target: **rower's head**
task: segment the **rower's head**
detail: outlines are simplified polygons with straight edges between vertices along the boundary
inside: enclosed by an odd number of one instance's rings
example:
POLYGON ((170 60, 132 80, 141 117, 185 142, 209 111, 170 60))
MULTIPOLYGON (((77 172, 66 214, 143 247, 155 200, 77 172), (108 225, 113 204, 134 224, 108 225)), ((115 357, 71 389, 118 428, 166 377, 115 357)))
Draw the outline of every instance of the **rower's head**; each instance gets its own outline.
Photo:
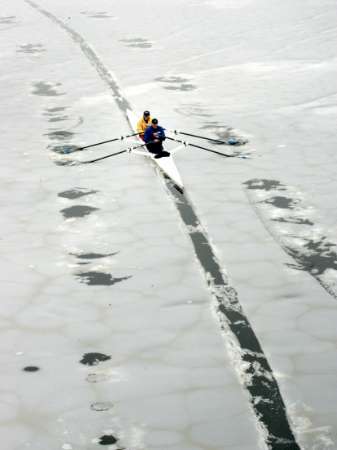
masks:
POLYGON ((150 117, 150 111, 147 110, 143 112, 143 117, 146 122, 148 122, 148 121, 150 117))
POLYGON ((156 129, 158 126, 158 119, 154 118, 151 123, 152 123, 152 127, 156 129))

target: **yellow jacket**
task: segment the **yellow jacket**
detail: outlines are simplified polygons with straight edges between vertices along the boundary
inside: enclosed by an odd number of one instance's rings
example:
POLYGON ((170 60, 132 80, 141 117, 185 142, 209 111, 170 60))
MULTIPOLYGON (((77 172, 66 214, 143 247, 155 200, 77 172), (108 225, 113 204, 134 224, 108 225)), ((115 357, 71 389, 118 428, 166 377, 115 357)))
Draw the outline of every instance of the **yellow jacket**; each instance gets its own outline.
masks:
POLYGON ((147 127, 151 125, 151 121, 152 119, 150 116, 148 122, 145 121, 143 116, 137 123, 137 132, 143 135, 147 127))

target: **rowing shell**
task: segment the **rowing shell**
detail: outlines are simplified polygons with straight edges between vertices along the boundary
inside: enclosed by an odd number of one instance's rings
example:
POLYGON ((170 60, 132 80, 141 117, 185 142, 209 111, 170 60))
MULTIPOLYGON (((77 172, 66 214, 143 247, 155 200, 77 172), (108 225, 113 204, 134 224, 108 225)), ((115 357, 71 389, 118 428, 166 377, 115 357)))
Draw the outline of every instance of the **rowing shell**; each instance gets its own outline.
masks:
MULTIPOLYGON (((155 159, 154 155, 145 150, 132 150, 132 153, 138 154, 150 159, 157 165, 157 167, 181 190, 185 189, 179 172, 174 161, 173 155, 178 151, 186 147, 184 145, 180 145, 170 150, 170 156, 155 159)), ((136 118, 132 113, 128 112, 129 119, 132 124, 136 124, 136 118)), ((132 127, 135 131, 137 131, 135 126, 132 127)), ((141 141, 140 137, 138 141, 141 141)))

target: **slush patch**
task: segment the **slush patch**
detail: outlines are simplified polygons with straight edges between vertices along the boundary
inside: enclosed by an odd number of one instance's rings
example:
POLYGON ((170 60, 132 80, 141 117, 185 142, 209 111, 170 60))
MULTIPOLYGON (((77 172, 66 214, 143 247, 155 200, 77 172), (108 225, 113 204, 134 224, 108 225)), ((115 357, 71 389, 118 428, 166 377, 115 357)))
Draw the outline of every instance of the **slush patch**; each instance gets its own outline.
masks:
POLYGON ((63 114, 63 112, 68 108, 64 107, 50 107, 52 108, 47 108, 43 113, 43 115, 47 116, 49 122, 58 122, 68 120, 69 118, 68 116, 63 114))
MULTIPOLYGON (((215 135, 215 138, 225 142, 231 145, 244 145, 249 142, 246 138, 240 137, 236 131, 233 128, 226 125, 219 124, 218 122, 208 122, 203 126, 201 128, 202 130, 206 130, 215 135)), ((222 145, 221 143, 217 144, 213 142, 213 145, 222 145)), ((212 143, 212 141, 209 142, 212 143)))
POLYGON ((51 140, 59 140, 57 141, 64 140, 70 140, 74 135, 74 133, 69 131, 61 130, 57 130, 59 131, 53 131, 45 134, 43 135, 47 135, 51 140))
POLYGON ((27 366, 23 368, 23 371, 28 372, 36 372, 40 370, 40 368, 36 366, 27 366))
POLYGON ((116 18, 107 12, 103 11, 89 12, 91 11, 81 11, 81 14, 86 16, 90 18, 101 19, 107 19, 116 18))
POLYGON ((110 378, 108 374, 104 373, 91 373, 86 377, 86 381, 90 383, 98 383, 108 381, 110 378))
POLYGON ((47 120, 52 123, 64 121, 68 120, 70 118, 67 116, 61 116, 57 117, 52 117, 47 120))
POLYGON ((99 259, 116 255, 119 252, 115 252, 115 253, 104 254, 94 253, 75 254, 70 254, 73 256, 75 256, 80 259, 99 259))
POLYGON ((176 113, 185 117, 198 117, 202 118, 211 117, 211 114, 209 113, 207 108, 203 105, 199 103, 195 103, 191 104, 185 104, 179 105, 179 108, 173 108, 176 113))
POLYGON ((69 160, 54 160, 55 165, 63 167, 64 166, 71 166, 78 165, 79 163, 75 161, 69 160))
POLYGON ((90 408, 94 411, 99 411, 99 412, 103 411, 107 411, 113 408, 113 403, 109 402, 96 402, 92 404, 91 404, 90 408))
POLYGON ((195 90, 196 86, 189 82, 189 79, 183 77, 177 76, 169 76, 167 77, 159 77, 155 78, 155 81, 158 81, 162 83, 165 83, 163 87, 168 90, 173 90, 188 91, 195 90))
POLYGON ((127 39, 122 39, 119 41, 125 43, 127 47, 138 48, 150 48, 152 47, 152 43, 149 40, 141 38, 131 38, 127 39))
POLYGON ((99 192, 100 191, 92 190, 87 190, 83 188, 73 188, 75 189, 65 191, 58 193, 58 196, 63 198, 72 199, 76 199, 99 192))
POLYGON ((82 282, 88 285, 93 286, 111 286, 113 285, 129 279, 132 276, 120 277, 113 277, 111 274, 97 271, 87 271, 89 272, 77 273, 76 275, 80 280, 82 282))
POLYGON ((196 88, 196 86, 192 84, 188 83, 184 83, 180 85, 168 85, 164 86, 164 89, 171 90, 188 91, 195 90, 196 88))
POLYGON ((33 89, 32 94, 42 96, 60 96, 65 94, 61 93, 57 90, 60 85, 61 87, 61 83, 56 83, 56 84, 49 82, 40 81, 32 84, 33 85, 33 89))
POLYGON ((315 211, 305 203, 297 189, 288 187, 275 180, 253 179, 245 182, 247 196, 261 221, 273 238, 278 242, 285 252, 294 259, 295 264, 288 264, 294 269, 305 271, 311 274, 333 297, 337 299, 337 244, 328 239, 324 234, 321 227, 315 223, 315 211))
POLYGON ((16 23, 16 16, 0 16, 0 24, 12 24, 16 23))
POLYGON ((93 352, 89 353, 85 353, 82 358, 79 362, 84 365, 93 366, 97 365, 101 362, 103 362, 111 359, 111 356, 96 352, 93 352))
POLYGON ((70 207, 62 209, 60 212, 62 213, 65 218, 81 218, 91 214, 94 211, 100 210, 97 208, 85 205, 75 205, 70 207))
POLYGON ((159 81, 160 82, 177 84, 178 83, 185 83, 189 81, 189 79, 183 77, 177 76, 169 76, 167 77, 159 77, 155 78, 155 81, 159 81))
POLYGON ((22 44, 24 45, 20 45, 17 50, 18 53, 37 54, 41 53, 46 51, 43 45, 41 44, 22 44))
POLYGON ((49 107, 51 108, 46 108, 45 113, 43 114, 48 115, 54 115, 56 112, 57 114, 66 110, 68 108, 64 107, 49 107))

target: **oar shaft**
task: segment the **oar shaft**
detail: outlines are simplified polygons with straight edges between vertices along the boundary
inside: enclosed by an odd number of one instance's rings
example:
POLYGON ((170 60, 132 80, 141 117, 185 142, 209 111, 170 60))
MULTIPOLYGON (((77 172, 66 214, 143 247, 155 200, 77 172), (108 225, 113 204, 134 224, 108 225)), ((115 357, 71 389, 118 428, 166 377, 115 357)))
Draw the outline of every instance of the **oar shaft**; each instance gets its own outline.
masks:
POLYGON ((97 158, 93 160, 85 161, 80 162, 83 164, 88 164, 96 162, 114 156, 127 152, 127 150, 125 149, 118 152, 116 152, 112 154, 106 155, 102 157, 97 158))
POLYGON ((87 161, 83 161, 80 163, 84 164, 88 164, 103 160, 126 152, 131 152, 136 149, 142 147, 147 146, 145 145, 153 143, 151 140, 150 142, 141 144, 124 149, 118 152, 117 152, 100 157, 92 160, 87 161))
POLYGON ((77 149, 78 151, 93 147, 101 145, 107 143, 114 142, 120 140, 121 140, 138 135, 140 133, 137 133, 139 132, 128 135, 122 136, 120 137, 107 140, 98 142, 94 144, 91 144, 86 146, 80 147, 77 149))
POLYGON ((203 136, 193 134, 177 130, 173 130, 174 135, 175 134, 179 134, 188 136, 202 139, 215 142, 217 143, 228 144, 226 141, 223 141, 218 139, 210 138, 203 136))
POLYGON ((188 143, 184 141, 172 138, 167 136, 167 139, 175 141, 181 143, 185 145, 189 145, 189 146, 204 150, 209 152, 217 154, 224 157, 233 157, 236 155, 231 155, 222 153, 211 149, 207 148, 194 144, 188 143))

